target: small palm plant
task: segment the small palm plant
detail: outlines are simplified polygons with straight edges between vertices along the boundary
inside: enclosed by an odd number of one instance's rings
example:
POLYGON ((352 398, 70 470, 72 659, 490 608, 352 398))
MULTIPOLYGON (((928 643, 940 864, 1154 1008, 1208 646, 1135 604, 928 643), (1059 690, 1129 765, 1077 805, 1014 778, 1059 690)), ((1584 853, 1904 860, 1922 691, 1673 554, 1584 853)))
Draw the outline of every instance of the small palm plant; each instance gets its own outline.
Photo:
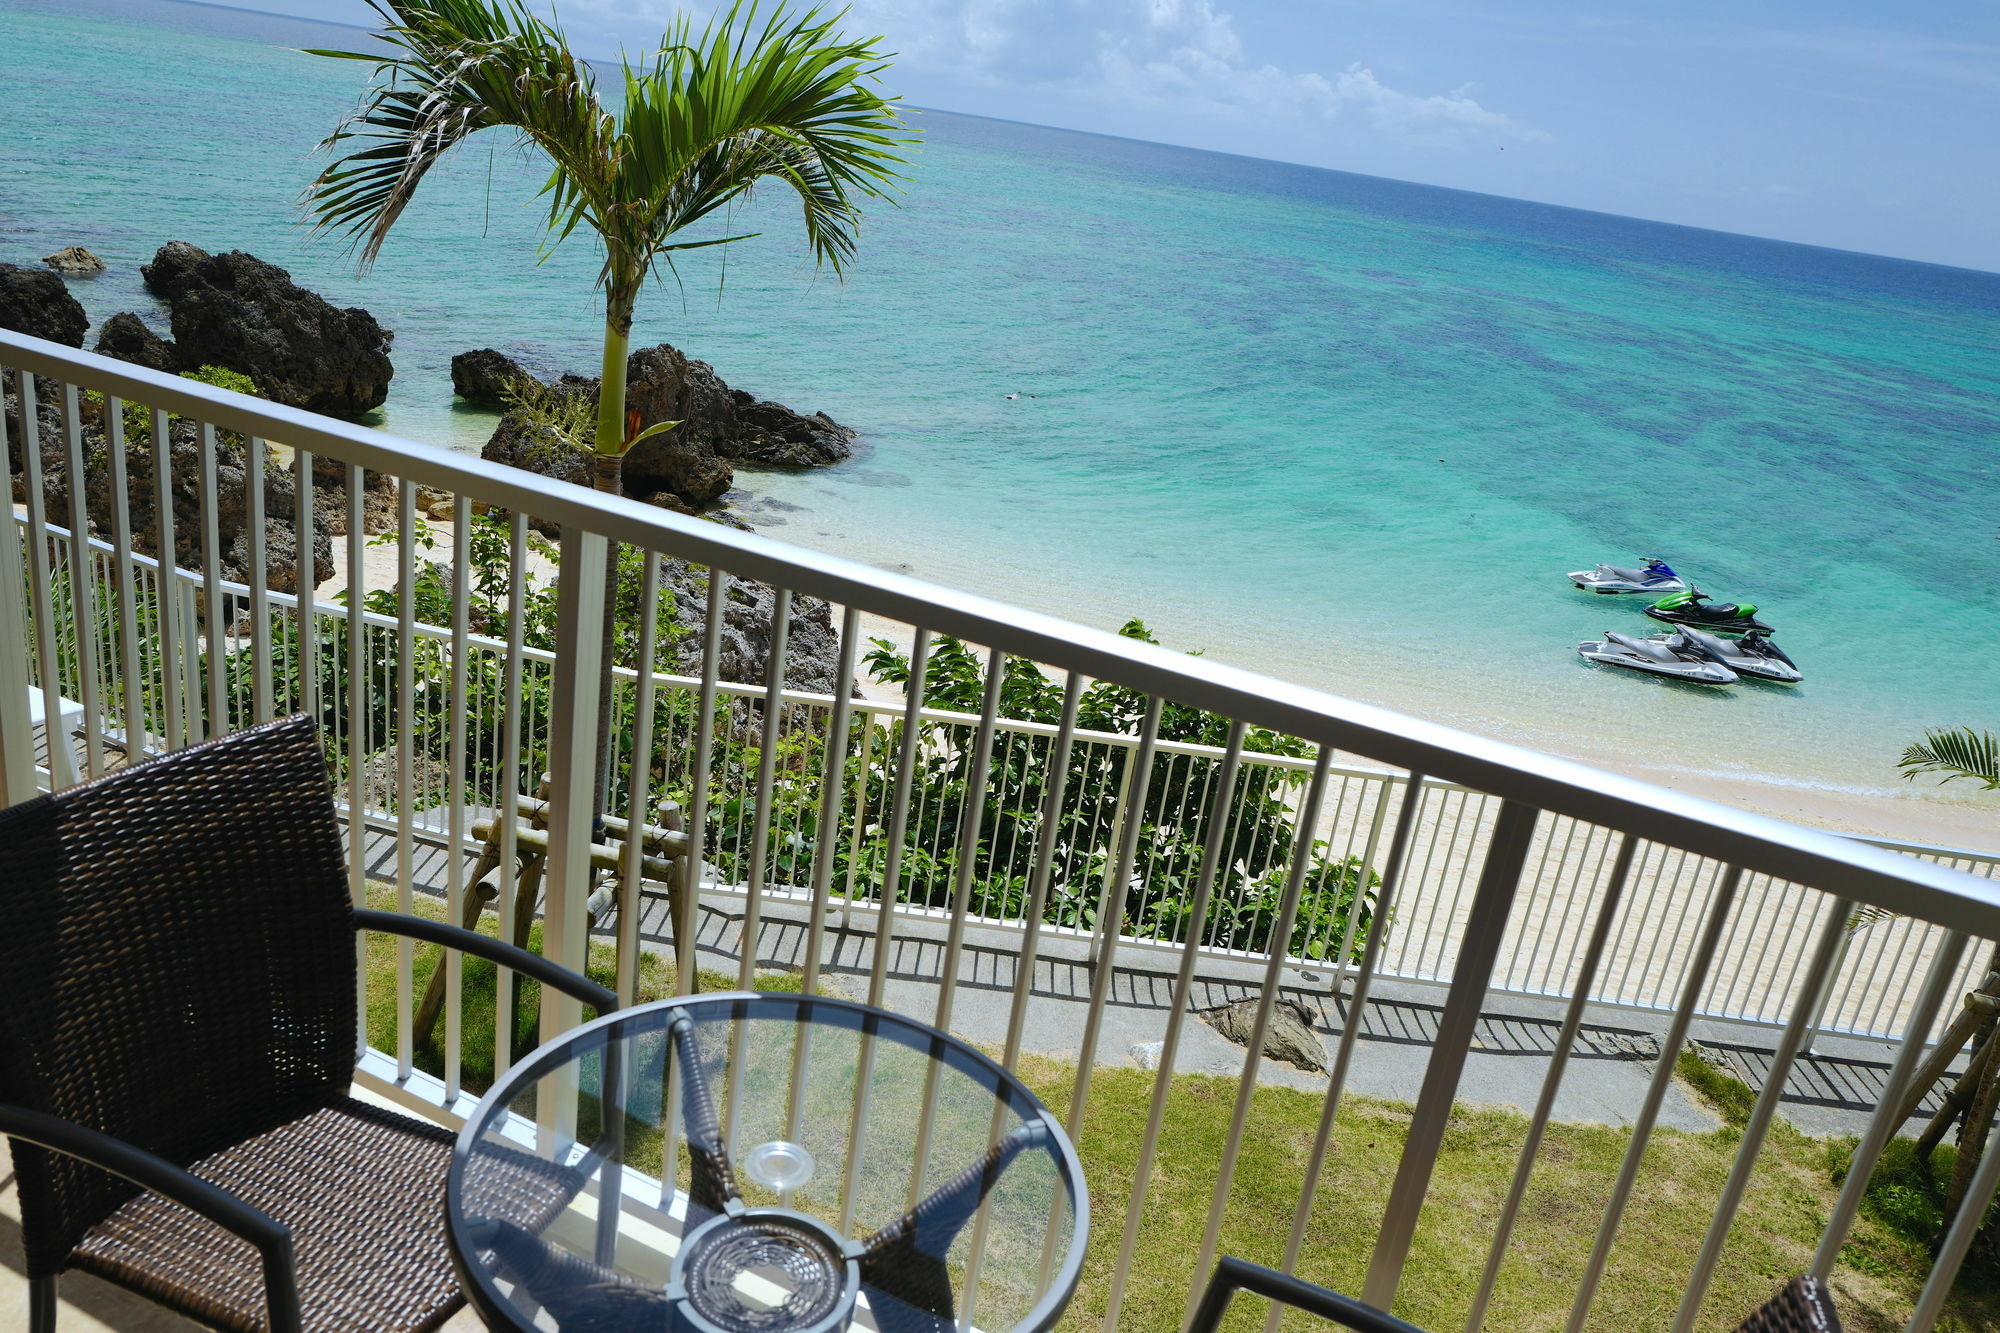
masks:
POLYGON ((321 146, 341 154, 310 186, 305 198, 319 229, 347 233, 358 246, 363 268, 376 258, 428 172, 451 149, 486 129, 508 130, 549 160, 547 233, 551 247, 581 227, 598 236, 605 258, 597 280, 605 295, 602 377, 592 450, 598 490, 619 490, 624 456, 644 435, 627 422, 624 405, 629 338, 637 299, 658 262, 678 252, 749 239, 752 234, 684 238, 684 234, 769 180, 788 187, 800 200, 804 232, 816 261, 841 273, 855 252, 862 200, 888 197, 901 180, 902 153, 912 141, 893 101, 872 89, 885 64, 874 39, 846 40, 818 10, 796 18, 780 9, 761 21, 757 3, 736 3, 697 32, 685 15, 672 24, 647 62, 623 64, 623 105, 614 113, 601 102, 591 68, 571 53, 558 26, 531 13, 520 0, 371 0, 390 54, 319 50, 312 54, 371 63, 377 77, 358 107, 321 146))
POLYGON ((1956 729, 1938 729, 1927 731, 1922 740, 1907 747, 1897 764, 1906 779, 1913 779, 1920 774, 1941 773, 1940 784, 1962 779, 1980 782, 1986 790, 2000 790, 2000 736, 1963 727, 1956 729))
MULTIPOLYGON (((1963 1116, 1958 1133, 1959 1148, 1944 1203, 1943 1218, 1948 1225, 1966 1198, 1973 1176, 1985 1152, 2000 1103, 2000 1060, 1976 1054, 1918 1144, 1918 1153, 1925 1163, 1953 1120, 1963 1116)), ((2000 790, 2000 735, 1965 728, 1928 730, 1920 741, 1909 745, 1897 763, 1905 778, 1913 780, 1920 774, 1941 774, 1940 785, 1962 779, 1979 783, 1987 790, 2000 790)), ((1996 946, 1988 967, 1988 972, 2000 972, 2000 944, 1996 946)), ((2000 1039, 1989 1030, 1983 1034, 1983 1043, 2000 1039)))

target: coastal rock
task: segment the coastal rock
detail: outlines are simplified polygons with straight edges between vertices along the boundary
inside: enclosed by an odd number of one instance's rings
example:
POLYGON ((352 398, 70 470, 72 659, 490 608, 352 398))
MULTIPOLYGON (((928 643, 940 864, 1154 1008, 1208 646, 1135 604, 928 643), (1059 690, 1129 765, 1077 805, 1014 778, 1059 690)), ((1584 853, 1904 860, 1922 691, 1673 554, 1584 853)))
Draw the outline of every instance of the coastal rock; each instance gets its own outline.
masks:
MULTIPOLYGON (((251 571, 247 494, 247 455, 243 439, 232 431, 217 431, 215 513, 219 549, 218 574, 231 581, 248 582, 251 571)), ((174 562, 187 569, 203 570, 202 524, 204 511, 199 426, 184 417, 167 417, 175 533, 174 562)), ((264 472, 264 535, 266 587, 281 592, 297 592, 295 474, 267 454, 264 472)), ((113 533, 115 521, 103 403, 80 400, 85 512, 90 527, 99 538, 113 533)), ((159 525, 155 507, 156 467, 150 432, 127 430, 124 454, 133 548, 142 555, 159 558, 159 525)), ((59 526, 69 525, 70 487, 66 434, 59 404, 38 393, 36 433, 45 513, 59 526)), ((330 537, 346 530, 345 466, 315 460, 313 554, 317 576, 323 581, 332 571, 330 537)), ((367 474, 368 532, 389 530, 396 521, 394 491, 386 477, 367 474)), ((10 441, 23 444, 31 437, 22 427, 18 377, 0 376, 0 406, 10 441)), ((25 448, 10 448, 12 499, 18 503, 27 501, 25 448)))
POLYGON ((451 375, 454 393, 472 405, 500 410, 508 407, 510 394, 541 383, 540 379, 511 358, 492 348, 483 348, 455 355, 451 363, 451 375))
POLYGON ((641 429, 670 420, 680 424, 640 443, 628 453, 624 466, 626 491, 635 495, 668 490, 697 507, 719 500, 733 485, 733 470, 715 447, 735 427, 735 410, 726 385, 708 364, 690 359, 669 344, 663 344, 634 351, 628 362, 627 410, 639 412, 641 429))
POLYGON ((82 306, 68 291, 62 279, 55 272, 0 263, 0 328, 80 348, 90 325, 82 306))
POLYGON ((725 457, 768 467, 804 468, 842 461, 852 455, 855 433, 821 413, 802 415, 781 404, 756 399, 743 391, 730 391, 737 410, 737 429, 717 444, 717 452, 725 457))
POLYGON ((148 287, 171 303, 173 335, 183 367, 216 364, 249 376, 263 396, 286 405, 339 416, 357 416, 382 404, 394 371, 388 353, 392 336, 363 308, 340 309, 293 282, 285 270, 238 250, 213 256, 183 242, 169 242, 142 271, 148 287))
POLYGON ((94 276, 106 270, 104 262, 88 250, 80 246, 69 246, 43 258, 43 263, 60 273, 73 276, 94 276))
MULTIPOLYGON (((763 683, 769 668, 777 593, 770 585, 734 576, 728 581, 720 644, 719 666, 722 679, 744 683, 763 683)), ((783 681, 788 689, 830 694, 837 683, 840 649, 828 602, 799 594, 793 597, 783 681)), ((668 672, 699 676, 705 641, 709 570, 676 558, 662 560, 662 586, 674 592, 680 625, 680 635, 662 646, 668 672)))
POLYGON ((0 372, 0 413, 10 445, 8 453, 12 474, 9 479, 12 501, 24 504, 27 498, 25 475, 27 443, 31 438, 39 443, 38 459, 44 462, 63 459, 63 434, 61 413, 56 401, 46 393, 38 393, 36 399, 36 429, 30 433, 23 419, 19 394, 19 374, 13 371, 0 372))
MULTIPOLYGON (((540 476, 588 487, 592 484, 592 462, 586 451, 578 448, 546 424, 519 410, 512 410, 503 415, 481 453, 482 459, 522 469, 540 476)), ((552 522, 530 515, 530 526, 548 536, 558 536, 559 528, 552 522)))
MULTIPOLYGON (((168 433, 175 539, 172 560, 183 569, 204 570, 204 514, 212 514, 219 546, 217 572, 226 580, 248 583, 252 573, 247 477, 249 460, 245 439, 233 432, 217 431, 215 491, 204 498, 199 426, 184 417, 170 417, 168 433)), ((297 593, 296 484, 294 473, 266 456, 263 478, 265 586, 272 591, 297 593)), ((135 551, 159 558, 160 528, 155 503, 155 465, 152 439, 128 434, 125 445, 126 497, 135 551)), ((84 506, 91 525, 100 536, 112 532, 114 506, 109 449, 100 422, 86 421, 83 432, 84 506)), ((59 435, 43 432, 44 497, 49 514, 68 515, 72 481, 59 435)), ((316 522, 311 536, 315 569, 322 578, 331 572, 332 548, 325 526, 316 522)))
POLYGON ((182 294, 195 267, 209 257, 208 253, 186 242, 174 240, 161 247, 152 261, 141 266, 141 277, 148 291, 162 299, 170 302, 182 294))
MULTIPOLYGON (((1264 1033, 1262 1054, 1266 1057, 1288 1063, 1308 1072, 1326 1072, 1325 1047, 1313 1025, 1314 1014, 1305 1004, 1290 996, 1280 996, 1273 1005, 1264 1033)), ((1251 1038, 1260 1001, 1253 996, 1199 1015, 1220 1034, 1239 1045, 1247 1046, 1251 1038)))
POLYGON ((179 353, 173 343, 159 337, 135 313, 124 312, 112 315, 100 329, 95 352, 161 372, 173 373, 179 365, 179 353))
MULTIPOLYGON (((695 513, 726 498, 734 483, 732 460, 768 467, 809 467, 850 457, 855 433, 822 414, 804 414, 731 388, 706 364, 665 343, 633 352, 628 362, 627 409, 637 413, 640 429, 671 421, 679 424, 634 446, 623 463, 623 485, 626 494, 695 513)), ((504 415, 482 456, 586 485, 591 477, 585 452, 554 437, 521 413, 504 415)), ((516 362, 488 348, 454 358, 454 387, 472 402, 466 388, 488 393, 487 385, 536 380, 516 362)), ((549 388, 551 393, 583 396, 594 403, 599 384, 596 380, 568 374, 549 388)))
MULTIPOLYGON (((324 531, 335 536, 347 535, 349 526, 348 465, 336 460, 314 455, 314 493, 317 521, 324 531)), ((394 531, 399 524, 399 503, 395 479, 383 473, 363 470, 362 475, 362 533, 373 534, 394 531)))

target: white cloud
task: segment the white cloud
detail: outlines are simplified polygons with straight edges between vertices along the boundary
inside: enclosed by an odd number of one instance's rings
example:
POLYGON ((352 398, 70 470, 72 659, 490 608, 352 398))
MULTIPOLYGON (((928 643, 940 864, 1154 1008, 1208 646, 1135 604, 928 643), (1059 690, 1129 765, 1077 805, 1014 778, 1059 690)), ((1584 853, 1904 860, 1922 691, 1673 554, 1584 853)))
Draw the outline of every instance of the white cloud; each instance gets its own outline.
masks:
POLYGON ((858 0, 849 23, 887 34, 901 64, 949 73, 986 85, 1050 89, 1132 109, 1157 107, 1238 120, 1279 118, 1290 121, 1333 122, 1396 140, 1445 144, 1547 137, 1476 101, 1470 86, 1439 94, 1417 94, 1385 85, 1368 66, 1352 64, 1334 74, 1289 70, 1248 59, 1229 13, 1204 0, 858 0))
MULTIPOLYGON (((1172 112, 1177 118, 1235 122, 1248 126, 1449 146, 1548 137, 1479 102, 1470 86, 1438 94, 1415 93, 1388 86, 1366 65, 1350 64, 1332 74, 1284 68, 1249 58, 1231 15, 1212 0, 853 0, 846 30, 882 34, 899 70, 934 86, 942 79, 979 88, 1053 94, 1123 112, 1172 112)), ((564 0, 559 9, 568 18, 639 51, 674 8, 673 0, 564 0)))

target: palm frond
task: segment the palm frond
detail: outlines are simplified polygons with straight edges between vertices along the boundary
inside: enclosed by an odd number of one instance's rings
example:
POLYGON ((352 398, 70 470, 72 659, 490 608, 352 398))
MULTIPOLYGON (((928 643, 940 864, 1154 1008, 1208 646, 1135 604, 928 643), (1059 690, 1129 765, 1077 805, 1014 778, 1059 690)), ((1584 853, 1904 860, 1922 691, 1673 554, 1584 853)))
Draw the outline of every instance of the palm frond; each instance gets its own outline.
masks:
POLYGON ((598 99, 588 67, 570 54, 559 30, 528 12, 518 0, 371 0, 393 53, 372 58, 349 52, 322 52, 333 57, 375 60, 375 81, 357 108, 320 147, 342 153, 308 188, 305 199, 319 230, 346 232, 361 249, 361 264, 371 263, 428 172, 449 150, 483 129, 508 127, 544 151, 556 165, 546 190, 551 197, 551 228, 568 231, 606 203, 603 192, 612 123, 598 99))
POLYGON ((1963 727, 1958 729, 1940 729, 1927 731, 1922 741, 1907 747, 1898 763, 1906 779, 1913 779, 1920 774, 1941 773, 1940 784, 1963 778, 1981 783, 1986 790, 2000 790, 2000 736, 1963 727))
POLYGON ((451 149, 484 129, 509 128, 550 158, 548 234, 552 246, 585 225, 605 243, 600 283, 625 310, 655 262, 678 251, 733 242, 757 233, 681 238, 685 232, 771 180, 790 189, 801 203, 805 236, 814 258, 841 273, 855 252, 863 201, 892 197, 915 136, 902 124, 896 103, 872 86, 886 66, 878 39, 850 40, 817 10, 797 16, 741 0, 698 31, 686 17, 676 19, 646 63, 624 68, 624 107, 615 118, 602 107, 587 66, 569 53, 560 29, 529 12, 521 0, 371 0, 392 51, 384 57, 329 50, 322 55, 375 61, 375 84, 322 146, 340 154, 311 185, 305 199, 319 230, 346 232, 359 247, 363 267, 372 261, 430 169, 451 149))
POLYGON ((684 19, 669 30, 648 69, 627 69, 619 165, 622 196, 647 203, 633 214, 634 244, 649 254, 676 247, 668 238, 749 194, 765 180, 790 187, 801 203, 807 240, 815 259, 841 271, 853 254, 863 200, 890 198, 903 179, 904 153, 915 141, 892 100, 871 87, 886 65, 874 39, 846 40, 817 10, 793 19, 778 11, 759 24, 757 6, 738 3, 696 34, 684 19))

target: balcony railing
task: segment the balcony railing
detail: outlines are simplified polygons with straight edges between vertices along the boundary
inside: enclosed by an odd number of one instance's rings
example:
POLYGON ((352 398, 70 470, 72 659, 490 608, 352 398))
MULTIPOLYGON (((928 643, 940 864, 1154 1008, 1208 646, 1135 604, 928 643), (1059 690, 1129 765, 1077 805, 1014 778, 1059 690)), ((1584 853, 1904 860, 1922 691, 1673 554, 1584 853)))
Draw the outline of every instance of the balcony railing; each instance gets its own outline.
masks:
MULTIPOLYGON (((379 856, 407 910, 423 850, 441 848, 447 911, 461 912, 478 822, 520 811, 547 783, 543 950, 578 967, 593 927, 593 816, 683 823, 688 845, 662 885, 628 856, 610 894, 623 989, 635 986, 646 894, 679 888, 673 938, 694 939, 703 913, 728 917, 747 984, 769 924, 791 930, 807 987, 838 959, 874 1003, 889 1002, 896 944, 922 936, 937 947, 920 1019, 947 1026, 971 985, 1006 1007, 1004 1062, 1027 1050, 1037 960, 1061 953, 1088 966, 1069 1122, 1080 1132, 1110 1002, 1119 975, 1153 974, 1169 996, 1158 1080, 1166 1088, 1197 972, 1225 969, 1260 995, 1253 1047, 1282 988, 1324 988, 1358 1015, 1379 982, 1435 985, 1442 1001, 1399 1165, 1385 1189, 1362 1297, 1393 1307, 1450 1116, 1486 1002, 1496 992, 1563 1000, 1562 1052, 1597 1005, 1655 1011, 1671 1056, 1700 1017, 1772 1028, 1771 1064, 1701 1253, 1659 1281, 1685 1293, 1671 1327, 1693 1328, 1794 1064, 1818 1031, 1904 1039, 1885 1084, 1903 1082, 2000 931, 1999 858, 1817 833, 1225 666, 616 498, 14 334, 0 333, 0 374, 16 404, 0 435, 18 501, 0 536, 0 791, 9 802, 66 779, 63 729, 34 721, 76 715, 80 774, 299 709, 321 718, 344 800, 357 901, 379 856), (831 603, 838 636, 831 691, 787 687, 788 636, 812 597, 831 603), (902 625, 913 674, 899 703, 862 698, 864 614, 902 625), (925 650, 945 634, 975 646, 979 708, 958 712, 926 704, 925 650), (605 570, 612 543, 634 553, 643 620, 604 671, 605 570), (656 613, 664 559, 708 570, 698 640, 678 644, 656 613), (726 679, 723 624, 738 591, 764 599, 762 678, 726 679), (418 489, 445 493, 452 576, 423 597, 418 489), (339 521, 345 595, 324 601, 313 541, 266 538, 272 516, 307 534, 339 521), (1055 721, 1006 716, 1006 667, 1016 661, 1044 668, 1055 721), (1093 682, 1132 692, 1130 731, 1085 726, 1093 682), (394 577, 370 574, 368 514, 390 504, 394 577), (1003 940, 1015 963, 1002 978, 974 974, 967 935, 1003 940), (551 582, 531 528, 559 530, 560 577, 551 582), (540 566, 550 623, 530 626, 524 589, 540 566), (271 573, 293 547, 294 593, 271 590, 271 573), (609 680, 609 754, 600 753, 596 718, 609 680), (1197 714, 1215 720, 1199 740, 1175 738, 1197 714), (482 594, 471 572, 480 563, 505 575, 482 594)), ((1233 1209, 1266 1207, 1294 1218, 1284 1263, 1294 1262, 1358 1038, 1354 1021, 1339 1033, 1320 1132, 1287 1199, 1246 1200, 1232 1189, 1258 1062, 1246 1059, 1199 1254, 1187 1255, 1191 1300, 1233 1209)), ((445 1119, 463 1111, 460 990, 446 986, 442 1076, 416 1069, 410 954, 399 958, 394 1050, 362 1053, 360 1077, 445 1119)), ((1602 1213, 1571 1329, 1587 1317, 1673 1071, 1665 1058, 1636 1113, 1629 1153, 1602 1213)), ((1893 1118, 1876 1114, 1811 1263, 1831 1272, 1893 1118)), ((1557 1055, 1468 1322, 1480 1326, 1563 1070, 1557 1055)), ((1155 1097, 1106 1302, 1105 1327, 1115 1327, 1162 1127, 1155 1097)), ((1971 1237, 1962 1225, 1948 1239, 1909 1326, 1930 1327, 1971 1237)), ((540 1030, 551 1036, 579 1018, 571 1002, 545 998, 540 1030)), ((514 863, 515 819, 497 818, 501 864, 514 863)), ((1990 1197, 2000 1166, 1994 1153, 1972 1196, 1990 1197)), ((505 876, 496 910, 511 920, 515 885, 505 876)))

